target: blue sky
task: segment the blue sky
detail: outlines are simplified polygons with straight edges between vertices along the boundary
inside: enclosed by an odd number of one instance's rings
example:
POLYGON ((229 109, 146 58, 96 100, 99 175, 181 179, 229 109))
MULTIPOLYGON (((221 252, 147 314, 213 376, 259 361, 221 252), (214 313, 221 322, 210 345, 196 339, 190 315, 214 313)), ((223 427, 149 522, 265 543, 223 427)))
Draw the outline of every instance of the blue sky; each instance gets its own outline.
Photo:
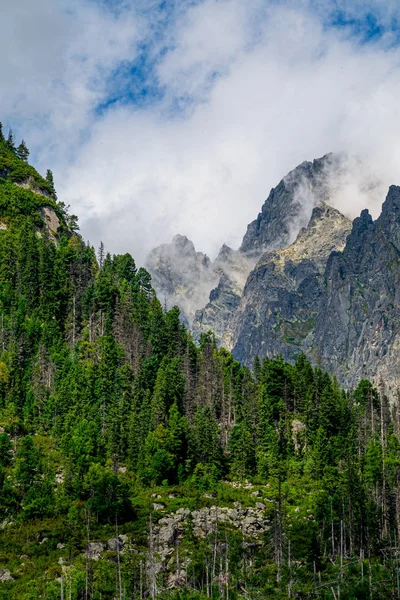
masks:
POLYGON ((348 196, 334 201, 352 217, 366 204, 377 214, 386 184, 399 182, 400 126, 398 99, 400 90, 399 5, 395 1, 274 0, 172 0, 163 2, 150 0, 36 0, 19 0, 2 10, 0 120, 27 141, 33 161, 39 169, 53 168, 60 197, 79 214, 83 234, 97 245, 101 239, 111 251, 131 251, 140 262, 151 247, 179 233, 187 234, 201 250, 213 255, 224 241, 237 247, 249 221, 253 220, 270 188, 297 163, 340 149, 363 157, 366 172, 374 171, 382 185, 375 186, 373 196, 365 194, 365 173, 359 170, 348 181, 348 196))

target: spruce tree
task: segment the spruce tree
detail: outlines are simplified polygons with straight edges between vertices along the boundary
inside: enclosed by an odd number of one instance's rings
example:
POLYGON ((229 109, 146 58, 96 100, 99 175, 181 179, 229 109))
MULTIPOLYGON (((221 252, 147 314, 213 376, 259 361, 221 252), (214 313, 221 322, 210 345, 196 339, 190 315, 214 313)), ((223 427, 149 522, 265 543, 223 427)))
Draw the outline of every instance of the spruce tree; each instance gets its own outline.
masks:
POLYGON ((7 145, 10 150, 14 152, 15 152, 15 143, 12 129, 9 129, 9 131, 7 141, 7 145))
POLYGON ((22 140, 16 151, 17 156, 25 162, 28 162, 28 158, 30 153, 24 141, 25 140, 22 140))

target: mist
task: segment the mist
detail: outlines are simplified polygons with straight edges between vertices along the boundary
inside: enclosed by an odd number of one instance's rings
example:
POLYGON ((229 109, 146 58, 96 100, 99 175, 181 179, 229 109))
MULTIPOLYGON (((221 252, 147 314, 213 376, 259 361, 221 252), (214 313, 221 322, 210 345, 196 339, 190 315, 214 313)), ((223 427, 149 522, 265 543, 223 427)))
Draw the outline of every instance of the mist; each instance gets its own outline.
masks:
MULTIPOLYGON (((249 222, 255 218, 271 188, 299 163, 333 152, 346 152, 350 159, 339 186, 332 180, 333 205, 352 218, 365 206, 377 217, 389 184, 400 184, 400 124, 398 102, 400 87, 400 51, 390 27, 371 39, 347 26, 336 27, 327 22, 333 2, 269 2, 258 0, 247 4, 236 0, 209 0, 193 3, 180 1, 159 30, 159 15, 150 8, 139 12, 139 3, 125 2, 118 13, 107 11, 99 4, 84 2, 74 5, 74 11, 52 11, 51 16, 62 35, 57 36, 57 57, 47 58, 47 43, 39 44, 26 29, 24 53, 34 48, 29 72, 40 70, 39 86, 33 76, 26 79, 27 89, 22 93, 20 81, 26 69, 20 65, 19 80, 9 72, 2 91, 0 119, 15 126, 30 146, 34 163, 43 171, 50 166, 54 173, 59 197, 80 217, 82 235, 96 245, 102 240, 110 252, 130 252, 141 265, 150 249, 180 233, 188 236, 199 250, 214 258, 223 242, 237 249, 249 222), (148 68, 140 74, 146 94, 137 87, 135 76, 126 66, 133 63, 146 43, 148 68)), ((349 18, 371 12, 382 27, 399 12, 397 5, 377 1, 341 7, 349 18)), ((38 4, 38 18, 49 9, 47 1, 38 4)))

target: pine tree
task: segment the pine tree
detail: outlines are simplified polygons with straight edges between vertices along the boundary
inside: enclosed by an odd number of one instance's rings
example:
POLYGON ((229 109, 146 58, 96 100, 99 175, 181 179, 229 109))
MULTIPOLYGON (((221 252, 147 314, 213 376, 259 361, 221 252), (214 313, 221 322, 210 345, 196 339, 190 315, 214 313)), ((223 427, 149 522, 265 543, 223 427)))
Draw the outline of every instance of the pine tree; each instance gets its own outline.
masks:
POLYGON ((28 162, 28 158, 30 153, 24 141, 25 140, 22 140, 16 151, 16 153, 18 157, 26 162, 28 162))
POLYGON ((8 134, 7 143, 8 148, 12 151, 15 152, 15 143, 12 129, 10 129, 8 134))
POLYGON ((56 192, 54 184, 54 180, 52 171, 49 168, 46 173, 46 175, 45 179, 48 185, 50 193, 52 194, 55 199, 56 199, 56 192))

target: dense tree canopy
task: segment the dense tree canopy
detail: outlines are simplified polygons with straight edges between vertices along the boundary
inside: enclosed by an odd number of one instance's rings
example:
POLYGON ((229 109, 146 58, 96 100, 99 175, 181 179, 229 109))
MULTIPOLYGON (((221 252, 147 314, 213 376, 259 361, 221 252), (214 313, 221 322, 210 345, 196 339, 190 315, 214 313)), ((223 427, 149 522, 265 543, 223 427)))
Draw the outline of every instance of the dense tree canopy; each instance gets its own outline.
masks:
POLYGON ((112 256, 102 248, 97 259, 95 250, 81 239, 63 204, 57 203, 51 170, 43 180, 27 163, 28 152, 24 143, 15 151, 13 139, 0 137, 0 290, 0 518, 4 535, 0 534, 0 568, 10 568, 15 580, 0 583, 0 598, 62 598, 65 573, 53 557, 59 539, 68 545, 70 598, 143 598, 152 589, 152 520, 149 516, 151 494, 160 489, 180 490, 182 501, 197 506, 204 491, 226 501, 255 502, 232 486, 247 481, 270 488, 270 507, 266 509, 271 525, 256 553, 251 541, 226 532, 223 542, 207 539, 194 543, 189 530, 186 544, 192 554, 186 570, 186 591, 167 592, 159 572, 158 595, 174 598, 226 597, 326 598, 375 598, 400 597, 398 550, 400 518, 400 412, 396 403, 389 405, 383 381, 378 392, 369 381, 361 381, 355 391, 342 391, 334 378, 311 365, 302 354, 294 365, 286 363, 279 357, 257 360, 252 373, 235 361, 227 351, 217 347, 213 333, 203 335, 198 346, 180 321, 177 307, 165 312, 152 290, 150 275, 128 254, 112 256), (135 551, 95 565, 81 554, 92 535, 112 535, 116 527, 131 531, 138 543, 135 551), (35 578, 18 570, 16 553, 44 557, 33 532, 50 524, 52 543, 45 557, 37 563, 35 578), (60 226, 57 232, 50 232, 39 209, 46 205, 58 215, 60 226), (224 560, 230 574, 211 579, 210 570, 224 560), (32 187, 15 186, 31 177, 32 187), (117 569, 117 585, 110 571, 117 569))

